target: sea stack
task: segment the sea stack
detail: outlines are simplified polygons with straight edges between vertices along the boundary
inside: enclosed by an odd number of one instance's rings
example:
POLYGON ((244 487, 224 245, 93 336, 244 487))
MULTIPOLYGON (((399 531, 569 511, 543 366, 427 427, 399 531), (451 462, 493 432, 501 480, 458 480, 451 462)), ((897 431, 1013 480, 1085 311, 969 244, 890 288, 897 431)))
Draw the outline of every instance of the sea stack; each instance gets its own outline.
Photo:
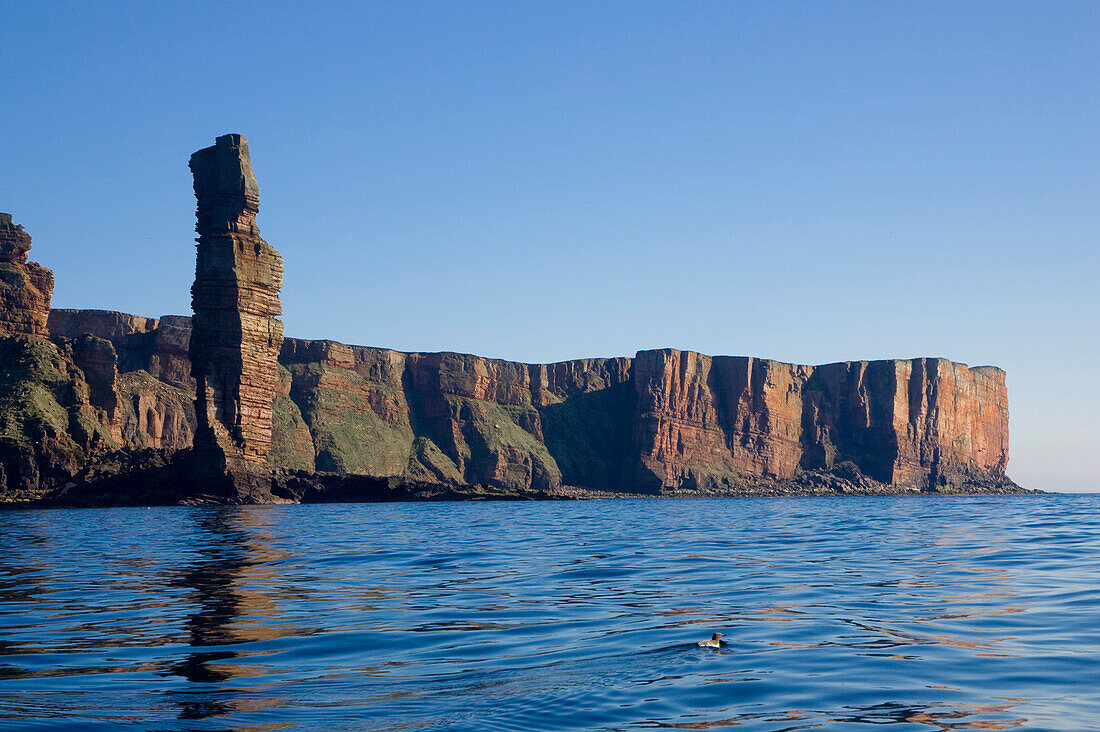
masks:
POLYGON ((196 276, 192 287, 193 325, 189 349, 192 373, 196 383, 196 429, 194 449, 196 479, 226 488, 232 497, 243 499, 260 498, 270 483, 267 459, 271 443, 272 407, 277 382, 277 360, 283 338, 279 292, 282 283, 283 261, 278 252, 260 237, 256 219, 259 207, 258 186, 252 168, 246 139, 236 133, 216 138, 216 145, 195 152, 190 159, 197 205, 197 253, 196 276))
POLYGON ((19 334, 48 337, 47 324, 54 281, 52 271, 34 262, 27 262, 27 254, 31 247, 31 238, 21 225, 15 225, 11 214, 0 213, 0 331, 9 335, 19 334))

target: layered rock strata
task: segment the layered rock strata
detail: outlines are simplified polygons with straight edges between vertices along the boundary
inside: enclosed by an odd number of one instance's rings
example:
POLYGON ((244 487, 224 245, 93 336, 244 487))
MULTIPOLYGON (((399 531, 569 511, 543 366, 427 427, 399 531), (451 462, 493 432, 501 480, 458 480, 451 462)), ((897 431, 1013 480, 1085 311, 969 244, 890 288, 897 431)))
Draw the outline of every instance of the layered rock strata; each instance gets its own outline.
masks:
POLYGON ((318 470, 398 476, 414 480, 547 490, 569 483, 619 490, 628 448, 633 395, 629 381, 630 358, 595 359, 546 365, 531 365, 450 353, 408 354, 385 349, 348 346, 332 342, 286 339, 280 359, 291 375, 291 394, 313 436, 318 470))
MULTIPOLYGON (((275 387, 269 466, 508 490, 557 491, 571 485, 593 491, 663 493, 795 492, 851 487, 869 490, 982 490, 1013 486, 1004 476, 1008 458, 1008 415, 1004 373, 994 367, 969 367, 941 359, 848 362, 805 367, 749 357, 713 357, 677 350, 642 351, 633 358, 587 359, 538 366, 450 353, 422 354, 287 338, 283 341, 275 387)), ((191 392, 151 376, 153 364, 171 363, 188 344, 187 318, 134 319, 130 316, 56 311, 50 324, 65 322, 64 333, 73 337, 82 329, 110 340, 118 352, 118 402, 124 443, 136 446, 180 446, 190 442, 186 415, 168 419, 191 392), (168 322, 172 337, 157 333, 168 322), (143 423, 137 415, 152 411, 143 423)))
POLYGON ((129 450, 148 448, 182 450, 191 447, 196 429, 194 380, 190 376, 189 342, 191 331, 191 318, 183 316, 165 316, 155 319, 108 311, 54 309, 49 314, 49 328, 54 338, 76 341, 90 336, 108 343, 113 350, 114 363, 108 366, 105 348, 96 361, 84 360, 88 368, 78 362, 92 380, 93 373, 99 375, 99 383, 107 381, 109 373, 113 372, 114 409, 104 401, 110 418, 110 431, 122 447, 129 450))
POLYGON ((1004 372, 993 367, 972 368, 938 358, 849 362, 810 367, 746 357, 708 357, 684 351, 662 350, 638 353, 633 380, 638 398, 634 446, 638 461, 635 482, 644 487, 731 485, 750 477, 790 479, 802 471, 829 470, 841 462, 852 462, 863 474, 882 484, 919 488, 1003 478, 1008 459, 1008 411, 1004 372))
POLYGON ((195 383, 190 373, 191 367, 189 347, 192 326, 190 317, 167 315, 160 318, 149 318, 110 311, 94 310, 54 309, 49 312, 48 326, 51 334, 72 339, 88 334, 112 342, 119 359, 118 368, 120 372, 144 371, 159 381, 193 392, 195 383))
POLYGON ((319 469, 548 490, 563 485, 613 491, 737 490, 764 481, 793 481, 808 473, 832 472, 843 464, 845 472, 881 485, 917 489, 1003 482, 1008 458, 1008 415, 1004 371, 991 367, 972 368, 940 359, 851 362, 812 367, 745 357, 711 357, 675 350, 642 351, 633 358, 579 360, 547 365, 529 365, 455 354, 416 354, 287 339, 281 359, 293 377, 291 393, 314 437, 319 469))
POLYGON ((9 214, 0 214, 0 500, 38 500, 49 489, 70 503, 176 501, 214 492, 216 501, 519 497, 636 493, 713 494, 933 491, 1018 492, 1008 477, 1008 413, 1004 371, 932 358, 848 362, 809 367, 747 357, 714 357, 669 349, 638 352, 635 357, 588 359, 533 365, 452 353, 416 353, 283 338, 280 300, 283 260, 258 234, 258 188, 244 137, 228 134, 190 158, 197 204, 197 254, 192 317, 146 318, 104 311, 50 310, 53 273, 27 259, 31 239, 9 214))
POLYGON ((21 496, 31 498, 76 474, 92 457, 118 445, 110 426, 116 407, 114 352, 111 343, 89 335, 73 340, 61 339, 57 343, 47 340, 53 272, 27 259, 32 240, 22 226, 15 225, 10 214, 0 214, 0 496, 21 496))
POLYGON ((54 281, 52 272, 36 263, 27 261, 27 256, 31 246, 31 238, 21 225, 15 225, 10 214, 0 213, 0 333, 42 336, 48 335, 47 323, 54 281))
POLYGON ((251 164, 247 142, 240 134, 217 137, 215 145, 192 154, 190 162, 197 202, 197 253, 196 276, 192 291, 193 316, 190 343, 191 374, 195 380, 197 426, 194 442, 196 465, 213 472, 246 471, 265 465, 271 445, 272 407, 277 385, 276 363, 283 336, 279 295, 284 267, 279 253, 260 237, 256 219, 259 207, 258 188, 251 164))

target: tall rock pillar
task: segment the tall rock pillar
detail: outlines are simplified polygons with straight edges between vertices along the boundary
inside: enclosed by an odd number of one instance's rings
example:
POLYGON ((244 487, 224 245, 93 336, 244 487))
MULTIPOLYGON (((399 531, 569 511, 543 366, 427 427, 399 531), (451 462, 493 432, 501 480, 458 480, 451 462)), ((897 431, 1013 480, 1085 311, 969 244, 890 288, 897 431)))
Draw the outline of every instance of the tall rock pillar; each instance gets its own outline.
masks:
POLYGON ((31 247, 31 238, 20 225, 15 225, 10 214, 0 212, 0 332, 10 335, 18 334, 40 336, 48 336, 47 324, 54 281, 52 271, 36 263, 27 261, 27 254, 31 247))
POLYGON ((279 292, 282 283, 283 263, 280 254, 260 237, 256 221, 259 206, 258 191, 245 138, 235 133, 216 138, 216 145, 195 152, 190 159, 197 205, 197 258, 195 282, 192 287, 193 329, 190 341, 190 358, 197 389, 196 412, 198 425, 194 440, 196 475, 200 478, 230 477, 230 485, 241 493, 241 476, 264 475, 271 441, 272 407, 277 381, 277 359, 283 337, 279 292))

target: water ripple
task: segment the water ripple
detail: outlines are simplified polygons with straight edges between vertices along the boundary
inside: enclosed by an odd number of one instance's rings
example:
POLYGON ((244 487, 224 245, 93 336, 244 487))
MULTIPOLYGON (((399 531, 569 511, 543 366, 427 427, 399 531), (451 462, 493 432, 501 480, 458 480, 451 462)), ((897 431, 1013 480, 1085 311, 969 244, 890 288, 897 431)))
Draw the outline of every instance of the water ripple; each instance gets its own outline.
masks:
POLYGON ((112 728, 120 724, 156 730, 374 729, 393 730, 863 729, 870 725, 895 725, 907 730, 1100 728, 1100 495, 963 498, 733 499, 556 503, 398 504, 0 512, 0 729, 112 728), (729 644, 718 651, 695 646, 716 630, 729 644))

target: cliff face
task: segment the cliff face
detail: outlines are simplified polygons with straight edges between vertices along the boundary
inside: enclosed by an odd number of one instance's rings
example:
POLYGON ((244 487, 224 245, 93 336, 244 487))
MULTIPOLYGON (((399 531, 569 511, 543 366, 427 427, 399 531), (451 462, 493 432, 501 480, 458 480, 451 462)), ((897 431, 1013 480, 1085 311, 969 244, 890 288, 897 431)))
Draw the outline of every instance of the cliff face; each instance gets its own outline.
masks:
POLYGON ((88 334, 112 342, 119 357, 118 368, 120 372, 143 370, 160 381, 193 392, 195 383, 190 374, 189 344, 191 332, 191 318, 184 316, 164 316, 159 319, 130 315, 111 311, 54 309, 49 312, 48 326, 50 333, 72 339, 88 334))
MULTIPOLYGON (((191 318, 179 316, 166 316, 156 319, 108 311, 59 309, 50 311, 48 323, 51 333, 56 337, 76 340, 86 334, 110 343, 115 356, 113 387, 116 407, 110 414, 110 430, 119 443, 127 449, 152 448, 182 450, 192 446, 196 426, 194 381, 190 376, 189 343, 191 331, 191 318)), ((100 364, 97 369, 102 381, 107 381, 108 366, 100 364)))
POLYGON ((841 466, 885 485, 917 488, 1002 481, 1008 457, 1007 402, 1003 371, 990 367, 971 368, 940 359, 840 363, 814 367, 743 357, 715 357, 670 350, 640 352, 635 358, 578 360, 548 365, 529 365, 456 354, 404 354, 386 350, 287 339, 280 358, 291 374, 291 394, 313 436, 319 469, 497 486, 549 488, 564 484, 604 490, 638 490, 735 488, 762 479, 790 480, 807 471, 832 471, 841 466))
POLYGON ((271 444, 272 404, 275 397, 277 359, 283 335, 279 294, 284 266, 280 255, 260 237, 256 219, 259 207, 258 190, 246 141, 240 134, 217 137, 215 145, 192 154, 190 162, 197 202, 197 253, 196 276, 192 291, 193 317, 190 344, 191 373, 196 383, 196 413, 198 421, 194 448, 201 462, 224 469, 233 461, 265 465, 271 444))
POLYGON ((0 496, 32 497, 73 477, 95 456, 118 446, 110 428, 110 419, 103 407, 109 405, 113 396, 108 377, 113 374, 113 361, 101 357, 112 353, 111 344, 91 336, 58 343, 33 335, 0 336, 0 496), (107 378, 100 369, 104 363, 110 368, 107 378), (87 377, 78 363, 82 363, 90 370, 87 377))
POLYGON ((634 383, 639 397, 634 449, 639 458, 637 483, 650 487, 734 484, 747 476, 790 478, 804 470, 828 470, 843 462, 851 462, 865 475, 884 484, 915 487, 997 479, 1003 475, 1008 459, 1008 415, 1004 371, 991 367, 972 368, 940 359, 923 359, 841 363, 811 367, 743 357, 711 357, 665 349, 637 354, 634 383))
POLYGON ((36 263, 27 261, 27 254, 31 247, 31 238, 21 226, 14 225, 10 214, 0 213, 0 332, 8 334, 19 334, 41 336, 48 335, 47 324, 54 281, 52 272, 36 263))
POLYGON ((628 359, 601 359, 536 366, 455 354, 405 354, 383 349, 348 346, 332 342, 286 339, 280 359, 292 375, 291 399, 298 405, 314 439, 317 468, 451 483, 546 489, 577 481, 600 488, 618 487, 629 420, 628 359))
POLYGON ((53 276, 50 270, 27 260, 32 238, 6 214, 0 214, 0 495, 32 496, 75 475, 93 456, 118 446, 119 433, 111 427, 117 408, 115 353, 111 343, 89 335, 68 339, 61 337, 52 342, 47 339, 53 276))
MULTIPOLYGON (((1004 372, 992 367, 972 368, 940 359, 857 362, 804 366, 746 357, 711 357, 675 350, 642 351, 635 358, 585 359, 546 365, 531 365, 450 353, 414 354, 321 341, 285 339, 280 354, 269 465, 382 476, 465 485, 545 489, 563 485, 593 489, 639 491, 733 489, 760 481, 784 481, 820 471, 840 471, 852 479, 910 488, 983 485, 1002 482, 1008 457, 1008 416, 1004 372)), ((55 311, 50 320, 53 332, 72 337, 84 331, 110 341, 118 353, 118 418, 125 445, 183 447, 192 439, 195 415, 187 410, 190 385, 168 382, 188 344, 188 318, 168 317, 157 320, 91 311, 55 311)))
POLYGON ((6 214, 0 214, 0 498, 118 477, 114 487, 141 490, 137 472, 172 467, 176 490, 217 494, 221 499, 263 501, 340 486, 341 495, 388 481, 347 480, 335 474, 403 478, 408 482, 492 488, 526 494, 573 486, 597 491, 702 492, 857 490, 1014 487, 1004 476, 1009 454, 1006 375, 994 367, 971 368, 939 358, 802 366, 746 357, 712 357, 676 350, 642 351, 633 358, 585 359, 538 366, 452 353, 416 353, 283 338, 281 311, 282 258, 260 237, 258 188, 245 138, 227 134, 190 157, 196 200, 197 260, 192 295, 194 317, 147 318, 105 311, 50 310, 53 273, 26 258, 32 238, 6 214), (331 474, 308 477, 275 468, 331 474))

